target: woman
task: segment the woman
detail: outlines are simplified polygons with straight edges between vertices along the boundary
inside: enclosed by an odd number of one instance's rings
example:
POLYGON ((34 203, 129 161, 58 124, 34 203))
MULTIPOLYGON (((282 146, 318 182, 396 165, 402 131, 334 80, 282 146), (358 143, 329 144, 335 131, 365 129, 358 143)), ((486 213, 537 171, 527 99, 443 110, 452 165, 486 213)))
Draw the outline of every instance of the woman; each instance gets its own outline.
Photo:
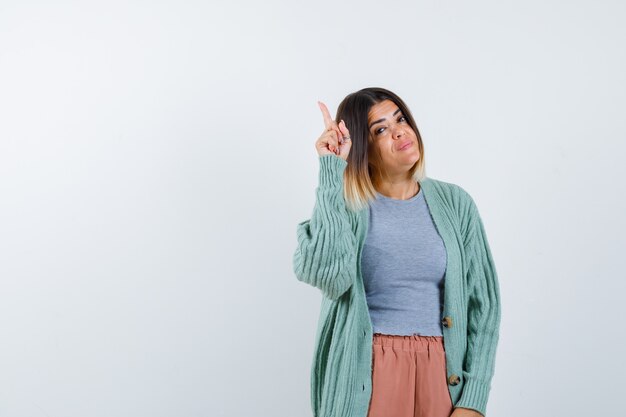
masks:
POLYGON ((313 216, 297 225, 298 246, 293 256, 293 268, 298 280, 319 288, 323 294, 311 371, 311 402, 314 417, 484 417, 494 369, 500 322, 500 301, 497 275, 481 218, 472 198, 462 187, 425 176, 423 143, 413 117, 405 104, 396 94, 381 88, 366 88, 349 95, 339 104, 335 122, 323 103, 319 103, 326 127, 315 144, 320 164, 319 179, 313 216))

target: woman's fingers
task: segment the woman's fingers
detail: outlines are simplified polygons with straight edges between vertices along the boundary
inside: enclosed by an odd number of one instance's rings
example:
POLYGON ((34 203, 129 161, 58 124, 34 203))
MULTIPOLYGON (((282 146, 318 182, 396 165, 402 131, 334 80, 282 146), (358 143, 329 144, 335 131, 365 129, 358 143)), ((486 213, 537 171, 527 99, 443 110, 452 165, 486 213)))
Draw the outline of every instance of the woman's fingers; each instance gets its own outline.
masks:
POLYGON ((327 139, 329 145, 329 149, 333 152, 337 153, 337 149, 339 145, 339 135, 338 135, 336 130, 334 129, 332 130, 331 130, 326 133, 327 139))
POLYGON ((324 120, 325 127, 327 130, 333 127, 334 122, 333 121, 329 111, 325 104, 319 101, 318 100, 318 105, 320 108, 322 112, 324 120))
POLYGON ((318 104, 322 112, 324 119, 325 126, 326 130, 332 130, 332 129, 336 130, 338 134, 342 134, 336 122, 333 120, 331 115, 326 105, 318 100, 318 104))
POLYGON ((338 129, 339 128, 342 135, 341 141, 343 144, 343 139, 344 137, 348 137, 350 136, 349 131, 343 120, 342 119, 338 125, 338 129))
POLYGON ((350 152, 351 142, 343 140, 345 137, 349 137, 350 134, 348 129, 343 120, 338 124, 334 121, 326 105, 320 101, 318 101, 318 105, 323 114, 325 129, 320 138, 320 143, 323 147, 323 148, 340 156, 345 160, 350 152))
POLYGON ((338 145, 337 134, 335 130, 324 130, 317 141, 316 146, 319 150, 318 152, 320 155, 332 152, 333 153, 338 154, 338 145))
POLYGON ((339 156, 346 160, 347 160, 351 147, 352 143, 349 131, 343 120, 341 120, 339 124, 339 128, 341 131, 342 136, 340 140, 339 152, 339 156))
POLYGON ((329 138, 334 138, 334 140, 330 139, 328 142, 330 150, 338 155, 339 138, 342 134, 337 124, 333 119, 326 105, 320 101, 318 101, 318 105, 323 115, 325 127, 325 131, 334 132, 329 138))

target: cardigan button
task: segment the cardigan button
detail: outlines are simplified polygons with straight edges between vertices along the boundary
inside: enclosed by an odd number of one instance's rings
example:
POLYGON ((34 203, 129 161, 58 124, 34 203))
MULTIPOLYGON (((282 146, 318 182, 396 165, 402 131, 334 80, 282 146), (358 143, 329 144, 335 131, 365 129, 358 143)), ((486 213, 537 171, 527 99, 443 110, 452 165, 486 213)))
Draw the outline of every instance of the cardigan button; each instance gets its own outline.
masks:
POLYGON ((460 382, 460 378, 458 375, 454 374, 453 374, 448 377, 448 382, 449 384, 454 386, 459 384, 460 382))
POLYGON ((448 316, 445 316, 442 320, 442 325, 447 328, 452 327, 452 317, 448 316))

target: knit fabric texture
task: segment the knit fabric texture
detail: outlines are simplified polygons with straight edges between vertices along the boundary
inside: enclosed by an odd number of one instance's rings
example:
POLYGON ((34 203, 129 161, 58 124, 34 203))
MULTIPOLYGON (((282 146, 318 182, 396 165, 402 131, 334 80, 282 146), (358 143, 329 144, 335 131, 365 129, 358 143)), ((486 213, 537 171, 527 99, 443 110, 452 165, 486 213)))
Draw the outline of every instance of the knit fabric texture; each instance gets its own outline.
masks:
MULTIPOLYGON (((311 405, 314 417, 367 417, 372 391, 372 350, 373 332, 363 282, 360 259, 364 241, 367 234, 369 212, 367 208, 357 211, 347 209, 343 195, 343 175, 348 162, 333 154, 320 156, 319 185, 316 189, 316 199, 311 218, 297 224, 297 247, 293 255, 293 270, 298 280, 318 288, 322 295, 311 368, 311 405)), ((426 177, 419 182, 434 222, 445 244, 447 259, 442 318, 448 325, 443 327, 448 387, 453 405, 476 410, 484 416, 494 372, 501 314, 498 278, 482 220, 471 196, 458 185, 426 177)))

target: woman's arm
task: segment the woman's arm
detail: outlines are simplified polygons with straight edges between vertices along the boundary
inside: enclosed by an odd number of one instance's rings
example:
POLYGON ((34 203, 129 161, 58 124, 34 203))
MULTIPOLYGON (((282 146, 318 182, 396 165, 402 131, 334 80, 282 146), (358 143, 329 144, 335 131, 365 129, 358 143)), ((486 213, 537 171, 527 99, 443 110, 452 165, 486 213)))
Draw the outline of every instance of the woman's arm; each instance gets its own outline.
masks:
POLYGON ((298 245, 293 256, 293 268, 297 279, 320 289, 325 296, 333 300, 337 299, 349 289, 353 282, 356 272, 357 240, 352 230, 343 195, 343 174, 348 163, 343 159, 333 154, 320 156, 319 186, 316 190, 316 201, 311 218, 302 222, 297 225, 297 237, 298 245))
POLYGON ((485 415, 487 402, 495 367, 495 358, 499 335, 500 320, 501 316, 499 286, 497 273, 482 220, 473 200, 471 200, 471 214, 470 225, 465 243, 465 250, 468 260, 467 280, 469 289, 468 318, 468 343, 463 372, 464 382, 463 392, 456 406, 473 409, 485 415))

